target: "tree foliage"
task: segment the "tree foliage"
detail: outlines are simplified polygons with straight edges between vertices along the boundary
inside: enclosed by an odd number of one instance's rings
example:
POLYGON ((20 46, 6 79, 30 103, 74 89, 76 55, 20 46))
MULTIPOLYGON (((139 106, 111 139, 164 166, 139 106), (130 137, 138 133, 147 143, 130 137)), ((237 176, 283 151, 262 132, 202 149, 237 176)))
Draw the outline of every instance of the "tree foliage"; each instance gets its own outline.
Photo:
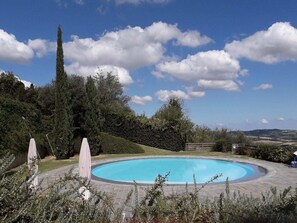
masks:
POLYGON ((86 101, 87 107, 85 117, 86 120, 84 128, 85 128, 86 135, 90 144, 91 154, 92 155, 98 155, 101 151, 101 115, 99 107, 98 92, 97 94, 95 83, 93 78, 89 77, 87 79, 86 87, 87 103, 86 101))
POLYGON ((186 115, 183 108, 183 103, 181 99, 172 97, 174 98, 169 99, 167 103, 162 106, 153 116, 152 118, 163 120, 166 122, 182 134, 182 136, 186 139, 188 139, 192 137, 192 130, 194 126, 194 125, 191 121, 186 115))
POLYGON ((104 118, 106 114, 117 114, 122 115, 133 114, 133 113, 128 104, 130 97, 127 96, 123 94, 123 87, 120 83, 117 76, 113 75, 112 73, 108 73, 105 75, 101 73, 100 73, 95 76, 96 84, 98 90, 99 96, 99 102, 100 110, 104 118))
POLYGON ((55 154, 58 159, 66 159, 73 155, 72 137, 72 133, 70 120, 71 120, 70 114, 69 99, 69 90, 68 86, 67 75, 64 70, 64 59, 62 43, 62 31, 59 25, 57 36, 57 47, 56 66, 56 70, 55 93, 55 109, 54 136, 54 144, 55 154))

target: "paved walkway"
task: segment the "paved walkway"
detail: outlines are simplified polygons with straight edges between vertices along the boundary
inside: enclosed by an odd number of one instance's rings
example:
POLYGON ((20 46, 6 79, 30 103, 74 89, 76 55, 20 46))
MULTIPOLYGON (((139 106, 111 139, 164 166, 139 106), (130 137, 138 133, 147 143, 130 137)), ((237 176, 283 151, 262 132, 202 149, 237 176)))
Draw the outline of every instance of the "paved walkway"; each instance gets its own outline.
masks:
MULTIPOLYGON (((231 193, 239 191, 242 193, 249 195, 251 194, 255 197, 259 197, 263 193, 267 191, 272 187, 277 187, 278 190, 282 190, 291 186, 296 189, 297 185, 297 168, 291 168, 284 164, 276 163, 250 158, 249 159, 235 158, 209 157, 205 156, 176 156, 179 157, 188 157, 205 158, 227 160, 246 162, 264 167, 268 170, 268 173, 263 177, 244 182, 230 183, 230 189, 231 193)), ((91 180, 92 185, 99 190, 111 193, 114 197, 116 204, 122 204, 125 200, 127 195, 130 191, 135 189, 134 185, 130 185, 120 184, 91 180)), ((76 173, 78 172, 78 165, 76 164, 54 170, 41 174, 39 178, 44 179, 45 183, 53 182, 58 177, 63 175, 71 169, 76 173)), ((225 190, 225 183, 220 184, 210 184, 201 190, 200 194, 202 197, 206 196, 211 198, 220 196, 218 195, 225 190)), ((166 194, 175 193, 181 193, 185 191, 185 185, 180 185, 176 186, 171 185, 167 185, 163 188, 166 194)), ((149 158, 148 156, 142 157, 137 156, 137 157, 107 159, 92 162, 93 165, 114 161, 116 161, 137 158, 149 158)), ((144 196, 146 189, 151 186, 144 185, 138 187, 138 196, 140 200, 144 196)), ((189 185, 188 190, 190 191, 194 189, 193 185, 189 185)))

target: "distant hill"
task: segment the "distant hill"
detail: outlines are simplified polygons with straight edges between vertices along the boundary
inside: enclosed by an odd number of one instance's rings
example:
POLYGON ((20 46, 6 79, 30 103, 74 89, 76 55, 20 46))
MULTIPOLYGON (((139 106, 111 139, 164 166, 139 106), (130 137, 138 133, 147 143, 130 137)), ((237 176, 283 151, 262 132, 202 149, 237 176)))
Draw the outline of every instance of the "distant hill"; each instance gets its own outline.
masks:
POLYGON ((243 132, 246 136, 255 137, 256 137, 260 139, 276 140, 279 141, 297 141, 297 130, 289 130, 271 129, 256 129, 258 130, 244 131, 243 132))

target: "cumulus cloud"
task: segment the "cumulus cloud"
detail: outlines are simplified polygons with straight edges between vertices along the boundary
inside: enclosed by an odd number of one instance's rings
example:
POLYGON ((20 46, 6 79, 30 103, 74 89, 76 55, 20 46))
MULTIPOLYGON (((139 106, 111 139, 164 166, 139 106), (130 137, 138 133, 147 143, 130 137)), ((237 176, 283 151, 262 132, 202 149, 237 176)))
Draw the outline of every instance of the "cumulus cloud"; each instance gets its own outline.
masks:
POLYGON ((285 121, 285 118, 281 117, 280 118, 279 116, 278 121, 285 121))
POLYGON ((1 29, 0 30, 0 60, 1 60, 18 63, 27 63, 33 58, 34 54, 33 50, 27 45, 25 43, 18 41, 14 35, 8 33, 1 29))
POLYGON ((133 103, 139 105, 144 105, 152 101, 152 97, 150 96, 142 96, 144 97, 138 96, 132 96, 131 101, 133 103))
POLYGON ((199 91, 190 91, 186 92, 179 90, 158 90, 160 91, 156 92, 157 99, 163 102, 165 102, 169 100, 170 98, 174 97, 179 98, 185 100, 186 100, 194 98, 199 98, 204 96, 205 94, 205 92, 199 91))
POLYGON ((269 64, 279 63, 278 62, 291 60, 292 61, 297 61, 297 29, 286 22, 279 22, 269 26, 268 30, 256 32, 256 33, 240 41, 234 41, 228 44, 226 44, 225 49, 228 52, 233 56, 237 58, 246 58, 250 60, 257 61, 269 64))
POLYGON ((78 63, 73 63, 69 65, 65 65, 65 69, 68 74, 75 74, 80 75, 85 77, 89 76, 93 76, 99 73, 104 74, 106 74, 110 72, 118 77, 121 84, 125 86, 133 83, 133 79, 132 78, 127 70, 121 67, 114 66, 110 65, 92 66, 85 66, 81 65, 78 63))
POLYGON ((234 91, 239 89, 238 84, 234 81, 238 76, 240 72, 240 67, 239 62, 224 51, 214 51, 200 52, 194 55, 188 55, 187 58, 180 61, 174 61, 164 62, 157 65, 155 73, 160 76, 165 73, 177 79, 189 82, 197 82, 200 87, 213 89, 217 88, 226 90, 230 90, 234 91))
POLYGON ((211 40, 211 39, 205 36, 201 36, 201 35, 199 32, 195 31, 188 31, 190 32, 185 32, 180 34, 179 38, 177 40, 177 44, 180 45, 191 47, 195 47, 209 43, 211 40))
POLYGON ((34 51, 36 56, 40 58, 44 56, 49 52, 55 52, 56 48, 56 43, 41 39, 35 39, 33 40, 29 39, 28 44, 29 47, 34 51))
POLYGON ((138 68, 156 64, 162 60, 166 51, 164 44, 171 40, 176 40, 179 44, 190 47, 205 44, 209 41, 208 37, 202 36, 196 31, 181 32, 176 26, 161 22, 157 22, 145 28, 137 27, 128 27, 124 29, 112 32, 106 32, 103 36, 96 40, 91 38, 80 38, 74 35, 72 36, 72 40, 63 44, 65 59, 71 63, 77 63, 81 66, 93 66, 104 65, 106 64, 124 68, 130 71, 138 68), (191 43, 185 39, 192 39, 191 43))
POLYGON ((141 3, 159 4, 164 4, 169 2, 171 0, 114 0, 116 4, 120 5, 121 4, 132 4, 137 5, 141 3))
POLYGON ((269 122, 267 119, 263 118, 263 120, 262 118, 260 122, 263 124, 268 124, 269 122))
POLYGON ((223 51, 217 51, 213 50, 215 51, 200 52, 194 55, 188 55, 187 58, 180 61, 171 61, 158 64, 156 67, 158 72, 166 73, 178 79, 186 81, 197 81, 201 79, 208 80, 228 80, 237 78, 240 70, 240 66, 238 61, 234 59, 227 53, 223 51))
POLYGON ((85 1, 86 0, 74 0, 75 3, 79 5, 84 5, 85 1))
POLYGON ((267 90, 272 88, 273 86, 270 84, 262 84, 254 88, 254 90, 267 90))
POLYGON ((239 88, 237 83, 231 80, 199 80, 197 85, 205 89, 220 89, 230 91, 238 91, 239 89, 239 88))
POLYGON ((32 83, 28 81, 24 80, 19 80, 26 86, 24 87, 29 88, 30 87, 32 83))
MULTIPOLYGON (((208 37, 200 35, 200 33, 196 31, 192 31, 182 32, 177 26, 161 22, 157 22, 145 28, 137 27, 130 27, 120 30, 106 33, 97 39, 87 38, 81 38, 75 35, 71 36, 71 41, 63 43, 65 62, 65 68, 68 73, 86 76, 91 75, 96 71, 98 66, 104 70, 107 66, 110 71, 117 71, 121 83, 126 85, 132 83, 133 81, 129 74, 129 71, 159 63, 164 57, 166 49, 164 45, 170 41, 176 41, 176 44, 190 47, 199 46, 207 43, 211 41, 208 37)), ((36 41, 31 44, 42 56, 44 43, 36 41)))

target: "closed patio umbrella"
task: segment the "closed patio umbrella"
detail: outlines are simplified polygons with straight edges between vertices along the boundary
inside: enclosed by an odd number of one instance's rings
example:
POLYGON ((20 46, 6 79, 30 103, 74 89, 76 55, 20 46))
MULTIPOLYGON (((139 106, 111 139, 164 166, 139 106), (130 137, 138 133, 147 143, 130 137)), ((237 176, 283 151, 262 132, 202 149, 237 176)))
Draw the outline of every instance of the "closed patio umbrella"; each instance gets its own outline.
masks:
POLYGON ((30 187, 34 187, 33 188, 38 186, 38 175, 37 177, 38 172, 38 168, 37 159, 38 159, 37 152, 36 143, 34 139, 35 138, 31 138, 30 140, 28 152, 27 161, 29 170, 33 172, 32 178, 29 180, 32 180, 30 187))
MULTIPOLYGON (((79 176, 86 179, 88 183, 91 179, 91 155, 89 145, 87 139, 88 138, 83 138, 79 156, 79 176)), ((83 198, 86 200, 88 200, 90 196, 90 191, 85 188, 86 187, 82 187, 79 189, 79 193, 82 194, 83 198)))

